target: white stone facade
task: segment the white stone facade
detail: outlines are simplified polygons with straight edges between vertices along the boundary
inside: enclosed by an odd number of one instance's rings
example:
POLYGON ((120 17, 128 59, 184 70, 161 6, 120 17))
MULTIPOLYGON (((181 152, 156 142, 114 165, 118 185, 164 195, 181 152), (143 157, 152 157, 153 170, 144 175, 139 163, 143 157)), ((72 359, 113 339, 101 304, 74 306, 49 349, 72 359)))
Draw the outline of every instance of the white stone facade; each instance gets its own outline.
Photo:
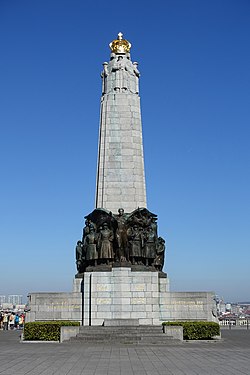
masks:
POLYGON ((84 273, 83 279, 79 278, 74 279, 73 288, 73 293, 31 293, 29 303, 30 311, 26 317, 26 321, 63 320, 73 320, 78 321, 83 325, 88 325, 99 326, 103 324, 105 319, 138 319, 140 325, 158 325, 165 321, 195 320, 212 321, 218 321, 214 315, 216 307, 213 299, 214 293, 210 292, 169 292, 169 279, 160 277, 158 272, 143 271, 139 272, 133 271, 129 268, 113 268, 111 272, 88 272, 84 273))
POLYGON ((81 322, 82 318, 82 292, 68 292, 70 293, 62 292, 60 293, 56 292, 52 292, 48 293, 44 292, 45 293, 30 293, 28 297, 29 297, 28 306, 29 304, 29 310, 26 314, 25 322, 39 321, 62 320, 78 321, 81 322))
POLYGON ((81 279, 75 279, 74 290, 76 291, 81 290, 83 282, 83 295, 84 301, 83 306, 83 325, 88 325, 91 317, 91 325, 102 325, 105 319, 139 319, 139 325, 160 325, 160 319, 159 303, 160 293, 160 284, 164 284, 163 288, 165 292, 169 291, 168 278, 159 279, 159 272, 137 272, 131 271, 131 268, 113 268, 111 272, 85 272, 83 281, 81 279))

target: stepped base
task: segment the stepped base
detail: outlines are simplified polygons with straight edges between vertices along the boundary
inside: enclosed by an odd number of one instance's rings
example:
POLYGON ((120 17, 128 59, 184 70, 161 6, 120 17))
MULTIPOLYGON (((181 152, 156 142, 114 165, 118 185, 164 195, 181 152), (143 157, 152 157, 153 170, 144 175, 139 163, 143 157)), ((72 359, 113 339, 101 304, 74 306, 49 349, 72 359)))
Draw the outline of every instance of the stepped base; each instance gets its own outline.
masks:
POLYGON ((100 327, 96 326, 81 326, 79 332, 75 337, 71 337, 67 342, 89 343, 96 344, 96 343, 115 344, 157 345, 176 344, 181 343, 181 341, 173 339, 173 337, 168 335, 163 332, 162 326, 145 325, 141 326, 136 326, 104 326, 100 327))
POLYGON ((117 326, 121 327, 134 326, 139 326, 139 319, 104 319, 104 321, 103 326, 110 327, 117 326))

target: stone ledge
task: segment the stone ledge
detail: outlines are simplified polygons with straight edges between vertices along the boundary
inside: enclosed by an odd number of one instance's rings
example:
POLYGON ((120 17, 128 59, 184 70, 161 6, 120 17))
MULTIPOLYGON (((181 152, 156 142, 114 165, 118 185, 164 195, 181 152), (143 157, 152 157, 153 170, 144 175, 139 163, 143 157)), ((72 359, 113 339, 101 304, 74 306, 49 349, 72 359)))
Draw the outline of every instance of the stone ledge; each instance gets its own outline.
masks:
POLYGON ((139 326, 139 319, 135 319, 136 318, 132 319, 104 319, 104 326, 139 326))
POLYGON ((164 325, 163 328, 163 332, 169 336, 171 336, 175 339, 182 341, 183 341, 183 327, 181 326, 168 326, 164 325))

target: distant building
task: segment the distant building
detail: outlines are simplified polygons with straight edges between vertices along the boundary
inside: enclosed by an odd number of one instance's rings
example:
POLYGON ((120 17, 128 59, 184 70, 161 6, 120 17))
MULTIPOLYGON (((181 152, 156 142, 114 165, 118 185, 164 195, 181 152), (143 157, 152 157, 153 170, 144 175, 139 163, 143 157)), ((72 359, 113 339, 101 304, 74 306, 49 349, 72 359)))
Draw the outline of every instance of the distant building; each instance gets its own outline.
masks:
POLYGON ((22 297, 24 296, 20 295, 9 295, 8 298, 8 303, 14 305, 21 305, 22 303, 22 297))
POLYGON ((220 300, 219 304, 218 305, 218 309, 219 315, 223 314, 227 311, 226 310, 225 304, 223 300, 220 300))
POLYGON ((231 313, 233 314, 240 315, 243 311, 243 307, 239 304, 231 304, 231 313))
POLYGON ((6 303, 6 296, 4 295, 0 295, 0 305, 3 305, 1 304, 6 303))

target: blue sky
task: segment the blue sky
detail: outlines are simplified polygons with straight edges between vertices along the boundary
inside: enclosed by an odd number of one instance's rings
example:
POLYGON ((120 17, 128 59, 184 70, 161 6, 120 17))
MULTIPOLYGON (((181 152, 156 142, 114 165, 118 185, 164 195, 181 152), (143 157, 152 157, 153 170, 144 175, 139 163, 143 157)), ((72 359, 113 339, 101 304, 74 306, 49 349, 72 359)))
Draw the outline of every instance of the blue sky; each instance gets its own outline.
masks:
POLYGON ((114 3, 100 1, 54 0, 30 1, 0 0, 0 130, 0 179, 0 252, 0 294, 24 294, 34 291, 70 291, 75 271, 75 242, 81 238, 84 216, 94 209, 95 186, 102 62, 109 59, 109 44, 121 30, 132 45, 132 60, 139 62, 146 176, 148 208, 159 215, 159 234, 167 240, 165 270, 170 278, 172 291, 214 291, 228 301, 250 301, 250 175, 249 171, 250 157, 249 137, 250 101, 250 3, 246 0, 203 0, 157 0, 151 3, 130 1, 114 3))

